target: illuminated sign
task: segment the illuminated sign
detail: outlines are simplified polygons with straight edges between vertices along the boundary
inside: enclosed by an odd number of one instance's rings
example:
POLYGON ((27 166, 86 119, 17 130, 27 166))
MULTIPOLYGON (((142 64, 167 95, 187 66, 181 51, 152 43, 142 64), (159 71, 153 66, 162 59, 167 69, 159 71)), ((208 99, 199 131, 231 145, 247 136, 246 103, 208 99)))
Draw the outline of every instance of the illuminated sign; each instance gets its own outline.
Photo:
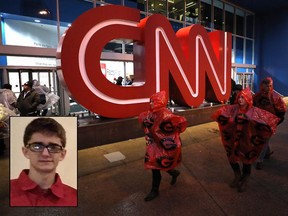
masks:
POLYGON ((113 118, 123 118, 136 116, 143 111, 148 109, 150 96, 154 93, 164 89, 177 104, 196 107, 202 104, 204 99, 208 97, 218 101, 227 101, 230 95, 231 83, 231 34, 220 31, 208 32, 200 25, 193 25, 181 29, 175 34, 167 18, 159 14, 152 15, 140 20, 140 10, 114 5, 93 8, 79 16, 62 37, 57 50, 57 71, 61 83, 73 99, 89 110, 100 115, 113 118), (103 75, 100 60, 102 51, 105 45, 113 39, 128 39, 134 41, 133 50, 134 72, 134 85, 127 87, 115 85, 106 79, 103 75))

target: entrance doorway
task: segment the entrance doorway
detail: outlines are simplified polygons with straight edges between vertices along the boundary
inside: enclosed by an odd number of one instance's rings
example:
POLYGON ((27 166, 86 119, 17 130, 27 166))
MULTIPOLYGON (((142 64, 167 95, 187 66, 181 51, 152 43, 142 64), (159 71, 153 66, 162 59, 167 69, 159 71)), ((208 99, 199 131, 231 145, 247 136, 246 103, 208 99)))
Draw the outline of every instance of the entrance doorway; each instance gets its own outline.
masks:
MULTIPOLYGON (((15 94, 17 98, 18 97, 23 88, 22 87, 23 84, 29 80, 35 80, 39 81, 40 85, 43 85, 49 88, 50 92, 56 95, 58 95, 58 91, 57 78, 56 71, 54 70, 44 69, 46 70, 40 69, 42 70, 34 69, 8 69, 7 71, 7 75, 8 81, 12 86, 12 90, 15 94)), ((59 114, 59 108, 58 103, 55 103, 49 110, 50 114, 59 114)))
POLYGON ((254 84, 253 86, 254 80, 254 71, 256 67, 255 65, 235 64, 233 65, 232 66, 232 79, 237 83, 235 84, 240 84, 244 87, 243 88, 249 87, 252 92, 254 92, 254 84))

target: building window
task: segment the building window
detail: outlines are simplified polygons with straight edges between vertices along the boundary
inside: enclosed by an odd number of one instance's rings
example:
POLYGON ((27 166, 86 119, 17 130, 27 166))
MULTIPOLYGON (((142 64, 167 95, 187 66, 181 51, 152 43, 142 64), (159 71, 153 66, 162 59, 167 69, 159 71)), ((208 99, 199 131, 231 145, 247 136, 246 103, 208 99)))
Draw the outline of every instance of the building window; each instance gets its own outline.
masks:
POLYGON ((244 22, 245 24, 244 20, 245 14, 243 10, 237 9, 236 10, 236 34, 240 36, 245 36, 244 33, 244 22))
POLYGON ((228 32, 234 33, 234 7, 230 6, 232 5, 225 4, 225 31, 228 32))
POLYGON ((243 59, 244 53, 244 39, 239 37, 236 37, 236 46, 235 53, 236 51, 235 59, 235 63, 241 64, 245 63, 243 61, 244 57, 243 59))
POLYGON ((184 20, 184 1, 180 0, 175 0, 171 1, 168 1, 168 17, 175 20, 182 21, 184 20))
POLYGON ((214 29, 222 30, 224 29, 223 26, 224 22, 223 17, 223 3, 217 0, 214 0, 214 29))
POLYGON ((246 49, 245 56, 245 64, 254 64, 253 53, 253 40, 247 39, 246 40, 246 47, 245 51, 246 49))
POLYGON ((151 1, 148 1, 148 12, 154 14, 161 14, 165 16, 167 16, 167 1, 151 0, 153 1, 149 0, 151 1))
POLYGON ((202 0, 201 3, 200 7, 201 9, 201 25, 204 25, 202 26, 210 28, 212 27, 211 22, 211 0, 202 0))
POLYGON ((186 3, 186 22, 196 24, 198 23, 198 19, 199 13, 198 7, 197 0, 187 0, 186 3))
POLYGON ((246 37, 253 38, 254 38, 254 15, 249 13, 246 13, 246 37))

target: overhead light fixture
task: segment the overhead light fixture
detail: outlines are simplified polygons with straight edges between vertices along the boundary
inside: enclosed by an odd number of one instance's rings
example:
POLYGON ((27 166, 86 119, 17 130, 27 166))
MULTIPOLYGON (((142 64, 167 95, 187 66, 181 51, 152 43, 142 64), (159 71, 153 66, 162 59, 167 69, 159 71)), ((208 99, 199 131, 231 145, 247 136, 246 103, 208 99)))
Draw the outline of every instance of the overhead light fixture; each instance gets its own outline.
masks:
POLYGON ((50 11, 47 9, 42 9, 38 11, 38 14, 45 16, 50 14, 50 11))
POLYGON ((187 4, 186 7, 191 7, 196 5, 198 3, 194 2, 191 2, 187 4))

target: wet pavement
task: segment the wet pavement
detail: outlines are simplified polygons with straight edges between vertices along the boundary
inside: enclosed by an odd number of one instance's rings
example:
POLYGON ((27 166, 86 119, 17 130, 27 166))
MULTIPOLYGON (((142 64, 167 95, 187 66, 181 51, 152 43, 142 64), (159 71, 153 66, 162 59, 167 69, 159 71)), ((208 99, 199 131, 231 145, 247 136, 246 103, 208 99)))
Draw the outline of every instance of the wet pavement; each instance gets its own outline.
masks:
POLYGON ((8 152, 0 158, 0 167, 1 171, 0 182, 0 215, 19 215, 24 216, 43 215, 62 215, 133 216, 161 215, 172 216, 204 216, 211 215, 216 216, 220 215, 243 216, 269 216, 273 215, 282 216, 288 215, 288 121, 286 113, 286 120, 279 126, 277 131, 271 140, 271 148, 274 152, 270 159, 264 161, 264 166, 262 170, 257 170, 253 167, 247 191, 240 193, 235 189, 230 188, 229 184, 234 177, 222 146, 217 125, 215 122, 189 127, 181 136, 183 143, 182 153, 183 161, 179 169, 181 173, 176 184, 171 187, 170 183, 171 177, 166 173, 162 172, 162 181, 160 187, 160 196, 149 202, 145 202, 144 198, 150 190, 151 182, 151 170, 145 170, 143 164, 145 149, 144 137, 78 151, 78 207, 39 207, 35 208, 25 207, 9 207, 9 169, 8 152))

